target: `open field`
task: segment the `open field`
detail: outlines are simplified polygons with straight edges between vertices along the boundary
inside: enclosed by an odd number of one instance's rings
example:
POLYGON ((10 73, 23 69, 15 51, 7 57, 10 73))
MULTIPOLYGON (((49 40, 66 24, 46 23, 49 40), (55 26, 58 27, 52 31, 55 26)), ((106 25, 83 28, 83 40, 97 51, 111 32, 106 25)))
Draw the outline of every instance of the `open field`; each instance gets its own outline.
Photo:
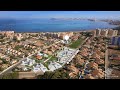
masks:
POLYGON ((69 46, 71 48, 78 48, 81 44, 83 40, 82 38, 81 38, 77 40, 72 42, 69 46))

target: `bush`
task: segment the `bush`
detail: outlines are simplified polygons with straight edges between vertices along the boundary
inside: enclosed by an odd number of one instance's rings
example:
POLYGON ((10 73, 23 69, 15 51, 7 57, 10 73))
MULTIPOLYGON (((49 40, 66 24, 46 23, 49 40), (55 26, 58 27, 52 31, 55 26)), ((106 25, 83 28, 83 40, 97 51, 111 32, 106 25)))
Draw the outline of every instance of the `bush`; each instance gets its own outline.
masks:
POLYGON ((18 79, 18 75, 19 76, 18 72, 12 72, 14 73, 9 73, 2 76, 0 79, 18 79))
POLYGON ((36 78, 41 79, 69 79, 70 78, 68 73, 66 72, 62 69, 59 69, 53 72, 49 72, 51 71, 48 72, 45 72, 44 75, 40 75, 36 78))

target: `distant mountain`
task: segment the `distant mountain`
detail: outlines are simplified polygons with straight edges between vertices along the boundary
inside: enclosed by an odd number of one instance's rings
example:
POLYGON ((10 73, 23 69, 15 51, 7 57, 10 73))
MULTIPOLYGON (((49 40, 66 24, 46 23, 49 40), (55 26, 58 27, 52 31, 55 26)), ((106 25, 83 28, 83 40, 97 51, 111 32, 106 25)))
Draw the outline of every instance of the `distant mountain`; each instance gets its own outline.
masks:
POLYGON ((50 20, 84 20, 81 18, 50 18, 50 20))
POLYGON ((56 18, 50 18, 50 20, 56 20, 56 18))
POLYGON ((120 20, 116 20, 104 19, 105 20, 100 20, 106 22, 107 22, 112 25, 120 25, 120 20))
POLYGON ((86 20, 92 21, 96 21, 96 19, 88 19, 86 20))

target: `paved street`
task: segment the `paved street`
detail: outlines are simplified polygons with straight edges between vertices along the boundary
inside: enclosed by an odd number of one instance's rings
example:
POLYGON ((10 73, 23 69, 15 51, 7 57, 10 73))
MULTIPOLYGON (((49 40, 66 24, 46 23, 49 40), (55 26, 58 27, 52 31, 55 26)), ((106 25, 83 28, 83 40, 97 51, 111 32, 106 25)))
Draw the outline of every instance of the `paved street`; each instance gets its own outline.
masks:
MULTIPOLYGON (((22 63, 22 61, 26 60, 26 58, 22 59, 16 63, 6 69, 1 72, 0 71, 0 76, 1 76, 7 73, 11 72, 12 69, 16 67, 22 63)), ((57 41, 59 42, 56 42, 49 46, 45 48, 44 49, 48 48, 62 41, 57 41)), ((27 57, 30 57, 35 54, 32 54, 27 57)))
POLYGON ((22 61, 26 60, 26 58, 25 58, 21 60, 15 64, 14 64, 1 72, 0 75, 1 76, 8 73, 14 68, 22 63, 22 61))
MULTIPOLYGON (((105 52, 105 69, 107 69, 109 65, 108 54, 108 48, 105 52)), ((107 49, 107 44, 106 47, 107 49)))
POLYGON ((109 75, 111 74, 112 70, 113 69, 108 68, 110 62, 109 59, 108 55, 109 51, 108 53, 108 47, 107 49, 108 46, 106 43, 106 47, 107 51, 106 49, 105 56, 105 79, 109 79, 109 75))
MULTIPOLYGON (((7 73, 11 72, 11 70, 22 63, 22 61, 26 60, 26 58, 25 58, 21 60, 15 64, 9 67, 1 72, 0 75, 1 76, 7 73)), ((63 63, 63 65, 67 62, 70 62, 75 56, 79 51, 78 49, 77 49, 74 54, 65 61, 65 63, 63 63)), ((57 41, 59 42, 56 42, 53 44, 45 48, 44 49, 48 48, 62 41, 57 41)), ((86 38, 82 43, 80 47, 78 48, 82 48, 81 47, 86 41, 87 40, 90 38, 86 38)), ((30 57, 35 54, 32 54, 27 57, 30 57)))

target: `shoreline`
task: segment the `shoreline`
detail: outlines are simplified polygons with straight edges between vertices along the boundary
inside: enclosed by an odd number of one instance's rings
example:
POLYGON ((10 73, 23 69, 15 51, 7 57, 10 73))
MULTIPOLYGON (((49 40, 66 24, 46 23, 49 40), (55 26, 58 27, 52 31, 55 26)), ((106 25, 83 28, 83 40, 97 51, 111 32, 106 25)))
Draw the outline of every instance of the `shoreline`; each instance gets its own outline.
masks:
MULTIPOLYGON (((82 29, 83 28, 77 29, 64 29, 66 30, 62 29, 64 30, 60 29, 62 30, 58 29, 59 30, 55 29, 57 30, 47 29, 49 30, 42 29, 44 30, 40 29, 35 29, 31 30, 33 29, 26 29, 28 30, 24 29, 26 30, 16 29, 11 30, 13 29, 9 30, 8 28, 9 31, 14 31, 16 33, 39 33, 52 32, 50 33, 55 32, 55 33, 58 32, 77 32, 86 31, 95 30, 98 28, 90 27, 90 30, 89 27, 85 27, 85 30, 84 28, 82 29)), ((109 24, 110 25, 116 25, 112 27, 107 27, 109 28, 105 27, 107 28, 101 27, 98 29, 114 29, 119 28, 120 30, 120 25, 111 24, 107 21, 103 20, 99 20, 102 22, 105 22, 109 24)), ((8 31, 3 29, 1 30, 0 31, 8 31)), ((94 21, 91 21, 91 18, 90 21, 92 22, 94 21)), ((88 21, 89 21, 89 20, 88 19, 88 21)))
POLYGON ((118 27, 111 28, 114 30, 120 30, 120 25, 116 26, 118 27))
MULTIPOLYGON (((84 29, 80 30, 82 29, 78 30, 71 30, 67 31, 69 30, 65 31, 67 30, 63 31, 56 31, 58 30, 54 31, 34 31, 36 32, 32 31, 32 32, 31 31, 29 32, 25 31, 27 32, 17 32, 14 30, 0 30, 0 32, 3 31, 14 31, 16 33, 47 33, 47 32, 52 33, 56 33, 69 32, 78 32, 89 31, 93 31, 97 29, 97 28, 95 29, 88 29, 82 30, 84 29)), ((100 29, 111 29, 116 30, 116 28, 119 28, 120 30, 120 24, 119 26, 112 28, 99 28, 100 29)))

